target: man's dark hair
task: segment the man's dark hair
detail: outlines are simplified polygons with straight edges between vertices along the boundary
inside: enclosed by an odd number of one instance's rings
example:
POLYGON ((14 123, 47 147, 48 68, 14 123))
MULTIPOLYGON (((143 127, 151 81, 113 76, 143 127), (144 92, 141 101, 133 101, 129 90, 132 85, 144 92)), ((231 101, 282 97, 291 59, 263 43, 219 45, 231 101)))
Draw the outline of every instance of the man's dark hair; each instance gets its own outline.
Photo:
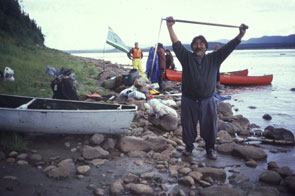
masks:
POLYGON ((194 38, 193 39, 191 43, 191 50, 193 45, 195 41, 196 43, 196 39, 197 41, 198 39, 202 41, 201 42, 205 44, 207 50, 208 48, 208 43, 204 36, 201 35, 197 36, 194 38))

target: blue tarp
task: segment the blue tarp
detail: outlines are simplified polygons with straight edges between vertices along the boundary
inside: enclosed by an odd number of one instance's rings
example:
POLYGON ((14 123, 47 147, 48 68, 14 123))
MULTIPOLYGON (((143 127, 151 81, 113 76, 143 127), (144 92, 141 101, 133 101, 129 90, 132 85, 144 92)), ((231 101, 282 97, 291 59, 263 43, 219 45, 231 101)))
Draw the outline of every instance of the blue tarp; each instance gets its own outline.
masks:
POLYGON ((146 75, 149 76, 149 81, 150 79, 151 83, 157 83, 159 78, 159 72, 158 59, 158 55, 156 54, 154 66, 153 71, 153 72, 151 75, 152 66, 154 55, 155 48, 153 47, 151 47, 149 51, 149 53, 146 65, 146 75))

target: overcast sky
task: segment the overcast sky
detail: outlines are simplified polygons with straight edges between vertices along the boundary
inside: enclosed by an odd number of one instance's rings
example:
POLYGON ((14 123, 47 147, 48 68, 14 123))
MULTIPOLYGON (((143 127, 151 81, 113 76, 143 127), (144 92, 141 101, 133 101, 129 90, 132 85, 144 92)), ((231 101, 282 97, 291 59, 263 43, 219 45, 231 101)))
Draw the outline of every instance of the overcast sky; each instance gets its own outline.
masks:
MULTIPOLYGON (((81 49, 96 49, 111 48, 105 44, 108 26, 110 26, 121 38, 127 45, 133 46, 136 41, 142 46, 152 46, 157 42, 161 19, 168 16, 172 16, 177 19, 216 23, 234 25, 238 26, 242 23, 248 24, 249 28, 243 40, 255 37, 260 37, 266 35, 287 35, 295 33, 295 0, 209 0, 205 1, 195 0, 19 0, 24 11, 29 14, 30 18, 35 20, 45 36, 45 43, 48 47, 62 50, 81 49)), ((179 39, 184 43, 190 43, 193 37, 201 34, 205 36, 208 41, 213 41, 223 39, 233 39, 238 33, 238 29, 190 24, 177 23, 173 26, 179 39)), ((159 42, 166 45, 171 43, 167 30, 165 20, 161 27, 159 42)))

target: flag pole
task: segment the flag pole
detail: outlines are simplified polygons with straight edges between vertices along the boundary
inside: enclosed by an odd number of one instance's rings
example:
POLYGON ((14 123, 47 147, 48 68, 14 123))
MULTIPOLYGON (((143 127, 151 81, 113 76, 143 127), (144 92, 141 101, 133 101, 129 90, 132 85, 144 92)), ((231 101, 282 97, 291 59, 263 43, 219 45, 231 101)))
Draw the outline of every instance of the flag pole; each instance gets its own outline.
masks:
POLYGON ((161 18, 160 24, 160 28, 159 29, 157 42, 155 48, 153 59, 152 63, 152 67, 151 71, 150 78, 152 77, 154 67, 155 59, 157 52, 158 45, 160 36, 162 21, 163 21, 161 18))
MULTIPOLYGON (((204 25, 217 26, 223 27, 236 28, 240 28, 240 26, 229 25, 223 24, 212 23, 204 22, 193 21, 185 20, 175 19, 172 21, 177 22, 187 23, 196 24, 204 25)), ((162 18, 162 20, 167 20, 166 18, 162 18)), ((245 28, 248 29, 248 26, 245 28)))

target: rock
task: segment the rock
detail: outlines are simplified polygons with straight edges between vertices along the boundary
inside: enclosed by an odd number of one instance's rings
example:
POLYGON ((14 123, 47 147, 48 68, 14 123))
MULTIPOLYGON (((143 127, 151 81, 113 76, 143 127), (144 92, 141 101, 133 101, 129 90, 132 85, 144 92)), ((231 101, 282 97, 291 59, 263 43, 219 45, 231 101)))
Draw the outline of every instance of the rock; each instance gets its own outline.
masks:
POLYGON ((109 156, 109 152, 104 150, 104 149, 99 146, 93 147, 87 145, 86 144, 82 150, 82 156, 86 159, 90 159, 103 158, 107 158, 109 156))
POLYGON ((142 173, 140 177, 143 179, 148 180, 152 180, 155 175, 154 173, 144 173, 143 175, 142 173))
POLYGON ((105 194, 104 189, 99 188, 95 188, 94 190, 94 194, 97 196, 104 196, 105 194))
POLYGON ((94 134, 90 139, 90 144, 95 145, 100 145, 104 140, 104 135, 100 134, 94 134))
POLYGON ((242 130, 248 130, 249 132, 250 128, 250 124, 249 120, 241 115, 235 115, 234 117, 234 121, 231 123, 236 124, 238 124, 242 130))
POLYGON ((109 151, 113 151, 115 149, 117 141, 115 139, 111 138, 107 138, 103 144, 103 146, 102 146, 105 150, 109 151))
POLYGON ((267 114, 264 114, 262 118, 266 120, 271 120, 272 119, 271 115, 267 114))
POLYGON ((274 128, 273 126, 270 126, 266 127, 264 131, 263 136, 270 139, 281 140, 289 141, 294 142, 295 142, 293 133, 290 131, 283 128, 274 128))
POLYGON ((189 186, 190 187, 195 185, 194 179, 190 176, 186 176, 181 178, 180 178, 178 182, 181 184, 186 185, 184 186, 189 186))
POLYGON ((246 160, 245 165, 249 167, 256 168, 257 166, 257 162, 255 160, 251 159, 247 161, 246 160))
POLYGON ((177 136, 182 136, 182 131, 183 133, 182 126, 178 126, 174 132, 174 135, 177 136))
POLYGON ((15 151, 12 151, 7 155, 10 157, 15 157, 19 154, 15 151))
POLYGON ((236 189, 232 188, 227 185, 224 185, 220 186, 213 186, 205 188, 201 190, 200 191, 200 195, 203 196, 234 196, 242 196, 242 194, 238 191, 236 189))
POLYGON ((46 167, 43 171, 43 172, 47 172, 46 173, 51 170, 56 168, 56 166, 52 165, 50 165, 46 167))
POLYGON ((69 148, 71 146, 70 142, 65 142, 64 145, 65 147, 69 148))
POLYGON ((281 177, 285 178, 285 177, 293 175, 292 174, 292 170, 287 166, 283 167, 281 167, 277 169, 274 170, 277 171, 281 176, 281 177))
POLYGON ((279 168, 278 164, 276 162, 272 161, 268 163, 268 170, 271 170, 279 168))
POLYGON ((136 175, 131 173, 127 173, 129 174, 124 178, 123 182, 124 180, 124 183, 137 183, 139 181, 139 177, 136 175))
POLYGON ((160 116, 161 121, 160 126, 161 124, 161 127, 168 131, 172 131, 176 130, 176 129, 178 126, 178 118, 170 114, 166 114, 168 115, 165 115, 161 117, 160 116))
POLYGON ((232 142, 232 138, 231 135, 226 131, 222 130, 218 132, 217 135, 219 137, 219 141, 221 144, 226 143, 230 143, 232 142))
POLYGON ((233 149, 231 153, 234 156, 238 156, 243 158, 247 160, 248 159, 261 160, 265 160, 267 158, 267 154, 265 153, 263 149, 257 147, 251 146, 236 145, 233 149))
POLYGON ((183 189, 179 189, 178 194, 178 196, 186 196, 186 195, 183 189))
POLYGON ((90 169, 91 169, 90 166, 86 165, 82 165, 84 166, 78 166, 77 169, 77 173, 80 174, 84 175, 89 173, 90 169))
POLYGON ((127 100, 128 104, 132 104, 137 106, 139 111, 145 111, 145 105, 144 105, 146 102, 146 100, 137 100, 133 98, 129 97, 128 98, 127 100))
POLYGON ((6 159, 6 162, 9 163, 15 163, 16 162, 16 158, 10 157, 6 159))
POLYGON ((18 160, 17 163, 19 165, 27 165, 29 163, 27 161, 23 160, 18 160))
POLYGON ((136 151, 132 151, 128 152, 128 156, 130 157, 137 158, 143 158, 147 156, 147 153, 143 151, 135 150, 136 151))
POLYGON ((196 181, 194 182, 198 182, 202 179, 203 175, 202 173, 195 171, 193 171, 189 173, 189 177, 190 176, 196 181))
POLYGON ((190 168, 184 167, 182 168, 181 168, 177 171, 180 173, 184 175, 186 175, 192 171, 190 168))
POLYGON ((234 124, 227 122, 222 122, 222 123, 218 125, 218 131, 223 130, 227 132, 231 135, 234 136, 237 131, 238 133, 239 129, 234 124))
POLYGON ((91 164, 94 166, 103 165, 105 163, 106 159, 94 159, 90 161, 90 165, 91 164))
POLYGON ((225 143, 223 144, 222 144, 218 146, 217 146, 216 150, 220 153, 227 154, 231 154, 231 153, 237 144, 233 143, 225 143))
POLYGON ((128 185, 130 192, 134 194, 134 195, 143 196, 141 195, 147 196, 151 196, 155 195, 152 193, 154 192, 152 188, 150 186, 143 184, 136 184, 130 183, 132 184, 128 184, 128 185))
POLYGON ((153 115, 149 115, 149 121, 156 126, 160 126, 162 128, 167 131, 173 131, 177 129, 178 125, 178 118, 176 116, 169 114, 164 115, 158 118, 156 118, 156 116, 152 114, 153 115))
POLYGON ((51 167, 53 168, 49 170, 48 169, 47 174, 49 177, 59 179, 69 177, 75 174, 76 170, 75 165, 72 159, 66 159, 58 163, 57 167, 51 167))
POLYGON ((39 154, 35 153, 30 155, 29 156, 28 158, 31 163, 36 164, 42 160, 42 156, 39 154))
POLYGON ((257 187, 253 190, 250 190, 248 194, 246 195, 249 196, 279 196, 280 194, 280 193, 276 188, 272 187, 257 187))
POLYGON ((17 159, 22 160, 23 160, 27 159, 28 155, 29 154, 23 153, 18 155, 17 154, 17 159))
POLYGON ((268 184, 272 184, 276 185, 280 184, 281 180, 281 178, 279 174, 277 172, 273 171, 267 171, 263 172, 263 173, 259 175, 259 180, 268 184))
POLYGON ((176 177, 178 176, 178 171, 180 167, 181 166, 173 165, 171 166, 169 166, 169 172, 171 176, 176 177))
POLYGON ((295 176, 289 176, 285 178, 285 183, 288 187, 289 189, 293 191, 294 194, 295 192, 295 176))
POLYGON ((123 184, 121 183, 123 183, 121 179, 119 179, 115 181, 110 187, 110 195, 113 196, 119 196, 123 195, 124 189, 123 184))
POLYGON ((232 105, 229 103, 223 102, 219 102, 219 104, 217 110, 218 113, 222 113, 223 116, 232 116, 233 114, 232 109, 232 105))
POLYGON ((228 178, 230 183, 235 185, 240 184, 244 182, 249 181, 249 177, 243 174, 234 174, 228 178))
POLYGON ((226 173, 223 169, 208 167, 204 167, 202 168, 198 168, 196 171, 201 173, 203 176, 204 177, 202 178, 211 177, 214 181, 225 182, 226 178, 226 173))
POLYGON ((155 136, 150 136, 143 138, 136 137, 132 136, 124 136, 123 138, 122 136, 119 142, 119 146, 120 150, 126 153, 132 151, 137 150, 146 152, 152 150, 157 152, 162 151, 168 147, 167 142, 165 139, 166 138, 155 136))
POLYGON ((204 180, 200 180, 199 182, 202 187, 209 187, 212 185, 210 183, 204 180))
POLYGON ((295 91, 295 88, 291 88, 290 91, 295 91))

